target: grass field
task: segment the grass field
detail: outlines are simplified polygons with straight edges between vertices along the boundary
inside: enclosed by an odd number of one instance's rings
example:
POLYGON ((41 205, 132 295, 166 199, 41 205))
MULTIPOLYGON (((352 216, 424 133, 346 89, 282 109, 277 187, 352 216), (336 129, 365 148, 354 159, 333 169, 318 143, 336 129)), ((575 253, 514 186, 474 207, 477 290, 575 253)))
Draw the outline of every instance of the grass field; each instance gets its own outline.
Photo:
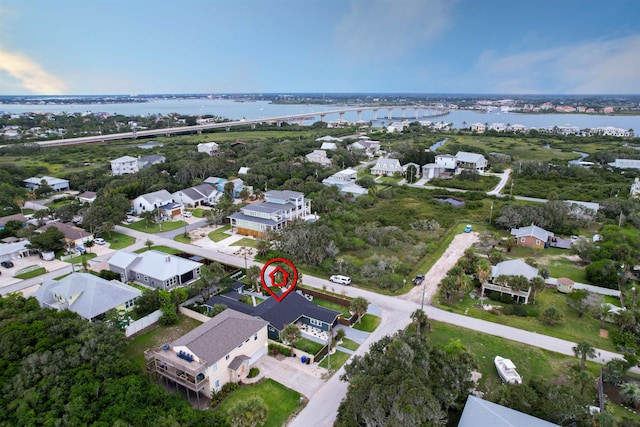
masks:
POLYGON ((177 242, 188 244, 192 243, 191 242, 191 239, 188 235, 185 237, 184 233, 179 233, 181 234, 176 235, 173 240, 177 242))
POLYGON ((246 238, 241 238, 241 239, 231 244, 230 246, 238 246, 242 247, 242 246, 246 247, 257 248, 257 241, 256 239, 246 238))
POLYGON ((122 249, 131 245, 135 243, 135 238, 118 232, 113 231, 109 233, 105 233, 102 237, 110 244, 109 248, 116 250, 122 249))
POLYGON ((135 230, 146 233, 156 233, 170 231, 178 229, 185 226, 186 223, 183 221, 173 221, 163 222, 159 224, 152 222, 147 223, 144 219, 130 224, 127 224, 126 227, 135 230))
POLYGON ((301 395, 297 392, 286 387, 270 379, 267 379, 259 383, 252 385, 246 385, 241 387, 230 394, 215 410, 226 414, 227 412, 236 402, 244 400, 251 396, 256 396, 262 399, 269 409, 267 419, 263 427, 280 427, 286 424, 287 420, 301 407, 300 399, 301 395))
MULTIPOLYGON (((331 353, 330 360, 331 365, 330 369, 334 371, 338 369, 350 358, 350 354, 337 350, 332 355, 331 353)), ((319 366, 324 368, 328 368, 328 359, 326 356, 319 364, 319 366)))
POLYGON ((303 337, 298 341, 294 345, 295 348, 303 351, 313 355, 317 354, 324 346, 323 344, 319 343, 303 337))
POLYGON ((337 311, 342 313, 342 317, 346 318, 350 318, 351 314, 349 311, 349 307, 345 306, 329 301, 319 298, 314 298, 313 301, 316 305, 333 310, 337 311))
POLYGON ((343 338, 342 342, 338 345, 340 346, 350 350, 355 351, 359 348, 359 344, 354 341, 347 338, 343 338))
POLYGON ((27 279, 39 276, 43 274, 47 273, 47 271, 44 267, 40 267, 40 268, 20 274, 15 275, 14 278, 24 279, 22 280, 27 279))
POLYGON ((230 224, 225 226, 221 227, 209 233, 208 238, 214 242, 219 242, 225 239, 231 235, 227 233, 231 228, 230 224))
POLYGON ((380 317, 368 313, 363 316, 361 320, 354 325, 353 324, 353 328, 362 331, 369 332, 373 332, 377 328, 381 321, 380 317))
POLYGON ((150 249, 146 247, 136 250, 135 253, 142 253, 147 251, 148 250, 154 250, 162 252, 173 255, 174 255, 183 251, 177 249, 166 246, 160 245, 156 245, 158 246, 151 246, 151 248, 150 249))

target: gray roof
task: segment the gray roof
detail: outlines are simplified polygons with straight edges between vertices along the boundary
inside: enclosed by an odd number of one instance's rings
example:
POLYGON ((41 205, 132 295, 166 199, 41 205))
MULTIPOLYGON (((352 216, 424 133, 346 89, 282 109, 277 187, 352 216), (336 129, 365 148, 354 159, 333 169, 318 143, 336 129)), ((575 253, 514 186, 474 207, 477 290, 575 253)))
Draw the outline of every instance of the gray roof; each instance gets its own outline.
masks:
MULTIPOLYGON (((279 223, 277 221, 270 219, 252 216, 246 215, 241 212, 237 212, 227 217, 229 218, 238 219, 261 224, 270 225, 275 225, 279 223)), ((286 220, 282 219, 280 222, 284 222, 286 220)))
POLYGON ((289 209, 294 208, 294 205, 290 203, 280 204, 268 202, 263 202, 258 204, 250 204, 240 209, 243 211, 251 211, 265 213, 272 213, 289 209))
POLYGON ((457 160, 466 163, 476 163, 480 161, 486 161, 486 160, 483 155, 480 154, 461 151, 459 151, 455 156, 457 160))
POLYGON ((89 320, 140 296, 142 291, 116 281, 109 281, 87 273, 74 273, 58 281, 54 280, 45 280, 41 287, 32 295, 44 306, 61 309, 66 308, 89 320), (72 297, 78 295, 69 307, 66 302, 72 297), (56 296, 64 298, 65 302, 61 302, 56 296))
POLYGON ((457 427, 560 427, 557 425, 532 416, 486 400, 470 395, 469 395, 459 422, 457 427))
POLYGON ((283 200, 287 200, 291 198, 297 198, 305 196, 300 192, 288 190, 281 190, 283 191, 276 190, 272 190, 265 193, 265 198, 269 199, 270 198, 278 199, 283 200))
POLYGON ((492 277, 497 277, 501 275, 512 276, 517 276, 521 275, 525 277, 530 280, 538 275, 538 269, 527 264, 523 261, 519 259, 512 259, 514 260, 509 260, 498 263, 497 265, 492 267, 492 277))
POLYGON ((162 189, 154 192, 144 194, 138 197, 145 199, 148 203, 152 204, 160 202, 172 201, 172 196, 166 189, 162 189))
POLYGON ((137 161, 138 159, 134 157, 130 156, 123 156, 116 159, 110 161, 112 162, 121 163, 137 161))
POLYGON ((30 243, 27 239, 23 241, 16 242, 14 243, 0 244, 0 256, 4 256, 13 254, 27 249, 26 246, 30 243))
POLYGON ((109 265, 123 269, 127 269, 137 258, 138 254, 130 252, 124 251, 117 251, 109 260, 109 265))
POLYGON ((257 333, 268 325, 268 322, 230 309, 226 309, 221 313, 189 332, 172 343, 173 346, 185 346, 199 358, 207 361, 209 365, 214 364, 240 345, 248 338, 257 333))
POLYGON ((532 224, 533 225, 510 230, 512 235, 517 238, 522 237, 535 237, 545 242, 547 242, 549 238, 554 236, 554 233, 548 231, 542 228, 532 224))
POLYGON ((58 184, 67 184, 70 182, 67 180, 48 176, 44 176, 39 178, 37 177, 32 177, 24 180, 24 182, 31 183, 31 184, 40 185, 41 181, 45 181, 47 185, 52 186, 58 184))
POLYGON ((138 255, 130 268, 136 272, 161 280, 166 280, 172 277, 181 275, 199 268, 203 265, 197 262, 164 253, 154 250, 150 250, 138 255))
POLYGON ((398 159, 384 158, 379 158, 374 168, 375 169, 386 169, 399 168, 400 164, 398 159))
POLYGON ((5 225, 8 222, 13 220, 18 221, 22 223, 26 223, 27 219, 23 214, 19 213, 17 214, 1 217, 0 218, 0 227, 5 225))
POLYGON ((138 159, 139 164, 140 163, 161 163, 165 162, 166 158, 164 156, 156 155, 150 155, 148 156, 142 157, 138 159))

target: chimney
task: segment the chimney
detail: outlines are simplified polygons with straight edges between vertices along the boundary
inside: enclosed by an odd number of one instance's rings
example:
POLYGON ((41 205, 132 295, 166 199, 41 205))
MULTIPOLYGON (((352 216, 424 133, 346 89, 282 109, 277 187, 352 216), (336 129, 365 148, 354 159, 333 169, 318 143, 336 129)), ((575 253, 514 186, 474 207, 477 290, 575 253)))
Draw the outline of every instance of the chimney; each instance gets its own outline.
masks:
POLYGON ((167 255, 165 259, 165 262, 170 262, 171 260, 170 255, 167 255))

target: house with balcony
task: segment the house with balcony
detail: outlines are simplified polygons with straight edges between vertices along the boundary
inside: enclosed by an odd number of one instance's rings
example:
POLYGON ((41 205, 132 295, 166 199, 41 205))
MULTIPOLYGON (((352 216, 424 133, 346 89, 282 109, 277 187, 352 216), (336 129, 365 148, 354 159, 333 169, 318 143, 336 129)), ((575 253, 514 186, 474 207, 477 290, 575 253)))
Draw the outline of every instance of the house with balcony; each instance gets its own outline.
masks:
POLYGON ((371 174, 379 176, 392 176, 395 172, 402 174, 403 170, 401 165, 398 159, 386 158, 379 158, 376 163, 371 169, 371 174))
POLYGON ((484 172, 488 165, 487 159, 481 154, 474 153, 468 152, 460 151, 455 155, 456 163, 456 168, 458 171, 467 170, 471 170, 479 173, 484 172))
POLYGON ((203 264, 187 259, 153 250, 149 250, 140 254, 124 251, 117 251, 108 262, 110 271, 120 274, 121 282, 133 282, 163 290, 168 290, 194 282, 200 277, 200 270, 203 264))
POLYGON ((241 211, 233 214, 228 217, 230 219, 232 231, 235 233, 257 237, 264 236, 267 232, 274 231, 279 231, 286 227, 290 222, 299 219, 304 219, 311 215, 311 201, 305 198, 303 193, 289 190, 277 191, 272 190, 265 193, 265 200, 260 203, 253 203, 241 208, 241 211))
POLYGON ((487 127, 485 124, 481 123, 473 123, 470 128, 472 132, 481 133, 485 133, 487 129, 487 127))
POLYGON ((34 191, 38 189, 43 185, 48 185, 52 190, 57 192, 62 191, 69 190, 70 188, 68 180, 47 176, 39 177, 32 177, 27 179, 23 181, 28 189, 34 191))
POLYGON ((132 203, 132 209, 137 215, 158 209, 161 217, 170 219, 182 215, 182 205, 176 201, 171 193, 170 193, 165 189, 141 195, 134 199, 132 203))
POLYGON ((161 376, 198 394, 209 397, 213 391, 219 391, 223 385, 230 382, 237 383, 248 375, 251 366, 261 357, 267 353, 268 347, 267 328, 268 322, 231 309, 226 310, 174 341, 159 348, 146 350, 144 354, 147 372, 161 376))
POLYGON ((531 288, 524 290, 516 290, 504 284, 495 282, 499 276, 523 276, 529 281, 538 275, 538 269, 527 264, 523 261, 519 259, 514 259, 501 262, 492 267, 490 281, 481 283, 481 296, 486 289, 508 294, 521 303, 527 304, 531 294, 531 288))
POLYGON ((111 166, 112 175, 115 176, 127 174, 131 174, 135 173, 139 171, 138 163, 138 159, 134 157, 130 156, 124 156, 110 161, 111 166))
POLYGON ((203 205, 215 205, 222 196, 222 193, 216 189, 212 184, 204 183, 199 185, 178 191, 172 194, 172 199, 186 207, 195 207, 203 205))
POLYGON ((51 308, 59 311, 67 309, 76 313, 82 318, 91 322, 103 319, 108 311, 114 309, 121 313, 125 313, 133 309, 136 299, 143 293, 139 290, 115 280, 110 281, 96 276, 92 274, 75 272, 59 280, 46 279, 33 295, 43 308, 51 308))
POLYGON ((448 170, 455 170, 457 163, 456 157, 450 154, 439 154, 435 156, 435 166, 448 170))

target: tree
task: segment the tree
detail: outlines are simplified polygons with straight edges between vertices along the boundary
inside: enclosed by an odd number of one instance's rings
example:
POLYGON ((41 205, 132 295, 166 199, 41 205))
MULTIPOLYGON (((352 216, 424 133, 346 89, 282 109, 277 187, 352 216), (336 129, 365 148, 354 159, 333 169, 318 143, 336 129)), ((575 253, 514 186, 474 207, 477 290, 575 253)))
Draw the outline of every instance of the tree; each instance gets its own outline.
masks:
POLYGON ((432 327, 429 321, 428 315, 421 309, 417 309, 410 316, 413 322, 416 326, 416 331, 417 335, 420 335, 422 330, 429 331, 433 328, 432 327))
POLYGON ((295 343, 300 340, 302 336, 300 331, 295 324, 290 323, 285 326, 281 332, 281 338, 284 343, 290 346, 291 354, 293 354, 294 348, 295 343))
POLYGON ((589 304, 587 299, 589 295, 588 291, 584 289, 573 289, 572 292, 567 295, 568 304, 572 307, 578 311, 578 316, 582 317, 589 304))
POLYGON ((57 229, 56 227, 50 226, 42 233, 36 233, 31 237, 30 242, 27 247, 43 252, 58 252, 64 249, 66 245, 64 239, 64 233, 57 229))
POLYGON ((153 211, 146 211, 142 212, 139 216, 145 221, 145 228, 148 228, 149 223, 155 221, 155 220, 157 216, 156 210, 151 210, 153 211))
POLYGON ((491 267, 489 263, 486 259, 480 259, 476 265, 476 275, 481 284, 488 282, 491 276, 491 267))
POLYGON ((363 316, 368 310, 369 302, 363 297, 357 297, 352 300, 350 307, 350 311, 354 313, 358 318, 357 323, 360 322, 363 316))
POLYGON ((267 254, 271 247, 271 243, 267 240, 258 239, 257 244, 257 248, 256 249, 258 256, 263 257, 267 254))
POLYGON ((542 318, 543 322, 547 324, 552 326, 562 321, 563 317, 562 313, 555 307, 551 306, 544 310, 542 314, 542 318))
POLYGON ((144 245, 148 247, 147 248, 149 251, 154 244, 153 240, 147 239, 144 244, 144 245))
POLYGON ((89 240, 85 242, 84 245, 89 251, 90 254, 91 252, 91 248, 94 247, 95 243, 95 241, 93 240, 89 240))
POLYGON ((581 359, 580 365, 580 369, 584 371, 587 358, 592 358, 596 356, 596 352, 594 347, 590 343, 585 341, 578 342, 573 348, 574 354, 581 359))
POLYGON ((532 300, 532 304, 535 304, 535 296, 536 298, 538 292, 540 292, 544 290, 546 286, 545 282, 543 278, 539 276, 534 276, 529 282, 530 286, 533 292, 532 300))
POLYGON ((627 382, 622 384, 619 390, 620 395, 625 402, 634 408, 637 408, 640 403, 640 387, 638 384, 631 382, 627 382))
POLYGON ((260 397, 255 396, 251 396, 247 398, 239 401, 229 408, 228 413, 228 422, 233 427, 253 427, 265 424, 268 414, 268 407, 260 397))
POLYGON ((261 268, 255 265, 251 265, 247 270, 246 275, 248 283, 253 289, 257 291, 260 287, 260 283, 259 283, 261 275, 261 268))
POLYGON ((106 221, 102 224, 101 231, 102 229, 102 233, 107 233, 109 237, 110 239, 112 235, 111 233, 115 228, 115 227, 114 223, 110 221, 106 221))

